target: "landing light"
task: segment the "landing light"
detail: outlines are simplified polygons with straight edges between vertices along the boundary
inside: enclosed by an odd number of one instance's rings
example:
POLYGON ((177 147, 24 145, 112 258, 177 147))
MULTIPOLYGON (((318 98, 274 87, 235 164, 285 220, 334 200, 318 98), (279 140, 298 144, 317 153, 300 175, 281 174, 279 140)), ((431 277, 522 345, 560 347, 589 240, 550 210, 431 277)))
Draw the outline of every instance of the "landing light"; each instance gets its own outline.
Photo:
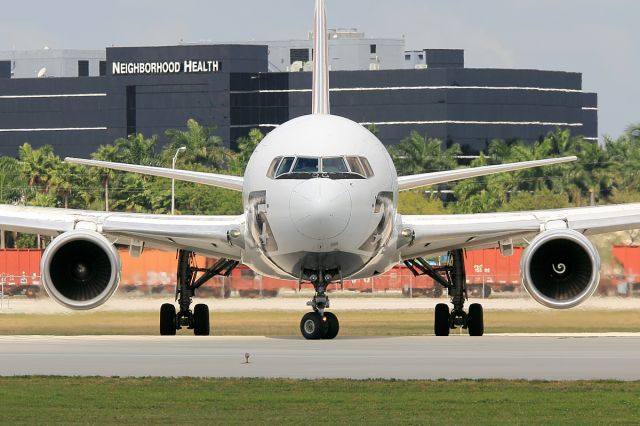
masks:
POLYGON ((413 237, 414 233, 414 232, 412 229, 408 228, 404 228, 401 232, 401 236, 405 238, 409 238, 413 237))

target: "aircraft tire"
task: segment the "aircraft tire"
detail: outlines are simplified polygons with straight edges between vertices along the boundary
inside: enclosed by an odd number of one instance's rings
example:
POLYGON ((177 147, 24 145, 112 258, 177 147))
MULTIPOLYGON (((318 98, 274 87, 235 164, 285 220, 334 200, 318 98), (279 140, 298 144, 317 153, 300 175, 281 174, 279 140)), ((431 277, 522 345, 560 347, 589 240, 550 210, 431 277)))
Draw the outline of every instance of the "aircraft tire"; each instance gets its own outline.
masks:
POLYGON ((172 304, 166 303, 161 306, 160 313, 160 335, 176 335, 176 307, 172 304))
POLYGON ((334 339, 338 335, 339 329, 339 322, 337 316, 331 312, 325 312, 325 321, 326 319, 324 334, 322 337, 324 339, 334 339))
POLYGON ((319 339, 323 336, 324 326, 321 316, 316 312, 309 312, 304 315, 301 320, 300 325, 300 329, 302 334, 305 339, 310 340, 314 340, 319 339))
POLYGON ((468 332, 470 336, 482 336, 484 333, 483 310, 482 305, 476 303, 469 305, 469 310, 467 318, 467 324, 468 332))
POLYGON ((194 324, 194 334, 201 336, 209 336, 210 332, 209 309, 207 304, 196 304, 194 308, 193 318, 194 324))
POLYGON ((450 331, 450 316, 448 304, 440 303, 435 306, 434 325, 434 334, 437 336, 448 336, 450 331))

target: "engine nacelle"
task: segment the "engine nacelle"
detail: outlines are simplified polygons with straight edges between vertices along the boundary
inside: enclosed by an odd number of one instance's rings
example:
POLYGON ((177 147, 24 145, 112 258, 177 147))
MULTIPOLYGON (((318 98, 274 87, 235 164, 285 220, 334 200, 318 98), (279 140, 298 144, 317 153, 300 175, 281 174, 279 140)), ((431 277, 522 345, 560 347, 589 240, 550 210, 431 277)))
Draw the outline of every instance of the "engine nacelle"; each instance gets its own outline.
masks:
POLYGON ((67 231, 54 239, 45 250, 41 259, 41 272, 43 284, 49 296, 64 306, 76 310, 85 310, 97 307, 106 302, 113 294, 118 286, 120 278, 120 257, 113 244, 98 232, 83 230, 67 231))
POLYGON ((599 283, 600 257, 595 247, 585 236, 573 230, 564 229, 546 231, 537 236, 524 251, 521 260, 521 268, 524 287, 534 299, 543 305, 551 308, 562 309, 574 307, 588 299, 595 291, 599 283))

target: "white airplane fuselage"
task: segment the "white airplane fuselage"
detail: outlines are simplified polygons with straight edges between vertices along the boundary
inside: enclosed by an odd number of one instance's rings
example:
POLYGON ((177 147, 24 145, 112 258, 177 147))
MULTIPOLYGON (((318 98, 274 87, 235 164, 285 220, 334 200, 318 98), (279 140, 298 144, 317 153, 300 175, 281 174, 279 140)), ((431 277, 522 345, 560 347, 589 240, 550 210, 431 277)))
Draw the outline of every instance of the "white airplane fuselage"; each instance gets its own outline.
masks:
POLYGON ((325 114, 315 114, 297 118, 283 124, 267 135, 251 156, 244 178, 243 199, 246 221, 244 233, 245 247, 242 261, 261 274, 280 278, 309 279, 309 275, 316 273, 328 275, 328 281, 369 276, 384 272, 400 260, 393 240, 397 238, 398 231, 395 225, 398 200, 398 182, 395 167, 383 144, 369 131, 357 123, 342 117, 325 114), (283 170, 298 160, 313 163, 318 159, 318 172, 275 175, 273 169, 281 163, 283 170), (370 164, 366 177, 352 173, 333 173, 336 162, 342 168, 342 158, 351 170, 366 162, 370 164))

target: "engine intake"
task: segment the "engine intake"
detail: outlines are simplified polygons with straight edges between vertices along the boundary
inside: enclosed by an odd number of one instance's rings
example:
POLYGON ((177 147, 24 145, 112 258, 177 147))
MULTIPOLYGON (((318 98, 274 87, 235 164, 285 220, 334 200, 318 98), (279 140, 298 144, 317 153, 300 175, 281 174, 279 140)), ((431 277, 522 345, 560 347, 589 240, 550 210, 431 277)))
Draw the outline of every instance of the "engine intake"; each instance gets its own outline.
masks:
POLYGON ((43 253, 41 261, 41 273, 44 286, 48 294, 59 303, 71 309, 80 310, 92 309, 103 304, 113 295, 119 283, 120 273, 120 258, 114 246, 102 235, 93 231, 73 230, 56 237, 43 253))
POLYGON ((524 251, 521 260, 521 267, 524 287, 534 299, 543 305, 551 308, 562 309, 574 307, 588 299, 595 291, 599 282, 600 260, 598 252, 590 241, 584 235, 572 230, 560 230, 546 231, 537 236, 524 251))

